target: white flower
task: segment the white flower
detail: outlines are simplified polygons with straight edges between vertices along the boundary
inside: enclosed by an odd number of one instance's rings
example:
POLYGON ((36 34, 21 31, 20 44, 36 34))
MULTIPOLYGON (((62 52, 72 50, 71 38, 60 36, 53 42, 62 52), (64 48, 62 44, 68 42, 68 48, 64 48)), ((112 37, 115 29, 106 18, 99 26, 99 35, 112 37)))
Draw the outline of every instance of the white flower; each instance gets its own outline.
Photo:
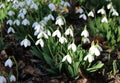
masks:
POLYGON ((19 13, 23 13, 25 15, 27 12, 26 8, 22 8, 19 12, 19 13))
POLYGON ((108 21, 106 17, 103 17, 101 21, 103 23, 108 23, 108 21))
POLYGON ((24 46, 26 49, 26 47, 31 45, 31 43, 28 39, 24 38, 26 39, 22 40, 20 44, 22 45, 20 46, 24 46))
POLYGON ((82 14, 84 12, 82 8, 80 8, 76 10, 76 13, 78 13, 82 14))
POLYGON ((26 26, 26 25, 30 25, 30 24, 29 20, 25 19, 22 21, 22 24, 26 26))
POLYGON ((54 20, 54 18, 52 14, 49 14, 48 17, 49 19, 54 20))
POLYGON ((73 38, 73 30, 70 28, 68 28, 65 32, 66 37, 67 35, 71 35, 73 38))
POLYGON ((10 19, 11 20, 8 20, 6 24, 12 25, 13 23, 14 22, 10 19))
POLYGON ((18 16, 18 18, 20 18, 24 19, 25 17, 24 13, 19 13, 18 16))
POLYGON ((48 6, 51 11, 55 11, 56 9, 55 5, 52 3, 51 2, 48 6))
POLYGON ((17 19, 12 23, 15 24, 18 26, 20 25, 20 21, 17 19))
POLYGON ((68 2, 64 2, 64 7, 70 7, 70 4, 68 2))
POLYGON ((64 22, 62 18, 60 17, 62 16, 58 16, 56 19, 56 20, 55 24, 60 26, 64 25, 64 22))
POLYGON ((3 4, 0 4, 0 8, 4 8, 3 9, 5 8, 5 4, 1 3, 3 4))
POLYGON ((88 14, 89 18, 90 16, 93 17, 94 17, 94 15, 93 11, 90 11, 88 14))
POLYGON ((58 30, 57 30, 53 32, 52 37, 58 36, 56 37, 60 38, 61 36, 61 32, 58 30))
POLYGON ((59 42, 62 44, 65 42, 67 42, 67 39, 66 38, 62 36, 62 37, 59 38, 59 42))
POLYGON ((38 6, 34 3, 32 3, 30 7, 32 9, 38 10, 38 6))
POLYGON ((87 60, 88 60, 90 64, 94 59, 94 58, 93 54, 90 53, 84 57, 85 62, 87 60))
POLYGON ((38 25, 38 22, 34 22, 32 25, 33 28, 38 25))
POLYGON ((46 30, 47 35, 50 36, 51 36, 51 34, 50 30, 46 30))
POLYGON ((12 6, 12 8, 18 9, 18 7, 19 7, 17 3, 14 3, 12 6))
POLYGON ((3 76, 0 76, 0 83, 7 83, 6 80, 7 79, 3 76))
POLYGON ((11 59, 9 57, 5 62, 4 66, 5 65, 6 68, 8 66, 10 69, 13 65, 13 63, 11 59))
POLYGON ((99 50, 102 51, 103 51, 102 47, 98 44, 96 45, 99 50))
POLYGON ((86 28, 87 27, 85 27, 81 34, 82 35, 80 36, 89 37, 89 33, 86 28))
POLYGON ((106 14, 105 10, 102 8, 98 10, 97 13, 106 14))
POLYGON ((37 37, 38 39, 43 37, 47 39, 48 39, 48 35, 44 32, 43 31, 39 33, 37 37))
POLYGON ((87 20, 87 16, 85 14, 81 14, 79 17, 80 18, 84 18, 82 19, 87 20))
POLYGON ((86 37, 83 38, 83 43, 85 44, 86 43, 90 43, 90 40, 86 37))
POLYGON ((39 45, 42 47, 44 47, 44 41, 41 39, 40 39, 36 41, 35 45, 41 44, 39 45))
POLYGON ((94 51, 95 55, 98 56, 100 55, 100 50, 96 47, 95 46, 94 51))
POLYGON ((17 4, 19 5, 17 6, 22 8, 24 5, 25 7, 25 2, 23 1, 24 2, 20 2, 17 4))
POLYGON ((105 0, 109 2, 112 0, 105 0))
POLYGON ((112 16, 119 16, 119 14, 115 9, 112 13, 112 16))
POLYGON ((75 44, 73 43, 68 46, 68 50, 72 49, 74 53, 77 49, 77 48, 75 44))
POLYGON ((47 22, 51 19, 47 16, 45 16, 44 19, 45 22, 47 22))
POLYGON ((10 16, 11 16, 15 14, 15 12, 11 10, 8 12, 9 17, 10 16))
POLYGON ((70 55, 67 55, 63 57, 62 62, 66 61, 67 60, 70 65, 72 63, 72 59, 70 55))
POLYGON ((94 54, 97 56, 101 55, 100 54, 100 51, 98 47, 96 46, 98 45, 92 45, 89 50, 89 53, 94 54))
POLYGON ((13 75, 11 75, 9 79, 10 79, 10 82, 15 82, 16 81, 16 77, 13 75))
POLYGON ((111 9, 113 7, 112 4, 113 3, 109 3, 107 6, 107 9, 111 9))
POLYGON ((43 26, 39 24, 37 24, 34 29, 35 29, 35 32, 39 33, 43 30, 43 26))
POLYGON ((13 33, 15 33, 14 29, 11 27, 9 27, 7 31, 8 34, 12 32, 13 33))
POLYGON ((33 2, 33 0, 25 0, 26 3, 29 7, 33 2))

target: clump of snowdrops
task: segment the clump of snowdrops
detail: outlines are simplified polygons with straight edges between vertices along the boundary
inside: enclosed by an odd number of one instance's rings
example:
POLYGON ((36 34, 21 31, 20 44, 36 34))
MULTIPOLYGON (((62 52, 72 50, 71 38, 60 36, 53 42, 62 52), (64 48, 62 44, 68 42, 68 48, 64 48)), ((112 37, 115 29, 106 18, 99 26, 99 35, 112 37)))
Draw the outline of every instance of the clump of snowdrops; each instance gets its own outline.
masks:
MULTIPOLYGON (((56 74, 56 75, 64 73, 69 77, 72 78, 76 78, 76 79, 80 76, 85 77, 84 74, 86 72, 91 72, 91 73, 95 72, 101 68, 102 68, 104 64, 100 61, 96 59, 101 55, 102 49, 98 42, 90 41, 89 38, 89 33, 86 26, 85 27, 81 34, 82 38, 82 40, 79 45, 76 45, 75 42, 74 33, 74 29, 72 25, 68 26, 66 23, 65 17, 68 13, 68 9, 71 5, 67 2, 61 0, 59 4, 55 5, 57 4, 51 2, 47 3, 41 2, 43 1, 31 0, 24 0, 26 1, 21 1, 9 2, 7 3, 11 3, 11 9, 7 12, 8 16, 6 24, 8 25, 8 29, 7 33, 10 34, 14 34, 19 41, 21 46, 25 48, 29 48, 30 47, 32 53, 39 58, 43 62, 43 66, 41 63, 40 67, 51 74, 56 74), (82 48, 82 43, 91 43, 91 46, 88 51, 82 48)), ((78 17, 80 18, 84 18, 82 19, 87 20, 87 16, 86 15, 81 13, 83 12, 82 10, 78 10, 77 12, 82 14, 78 17)))

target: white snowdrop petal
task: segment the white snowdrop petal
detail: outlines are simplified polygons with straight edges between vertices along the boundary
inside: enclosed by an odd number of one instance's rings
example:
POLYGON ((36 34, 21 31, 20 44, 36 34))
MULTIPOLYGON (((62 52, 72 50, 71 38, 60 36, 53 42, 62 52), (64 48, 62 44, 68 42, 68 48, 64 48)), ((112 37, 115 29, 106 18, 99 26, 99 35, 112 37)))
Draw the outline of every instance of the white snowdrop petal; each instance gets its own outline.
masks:
POLYGON ((13 63, 11 59, 10 58, 6 60, 5 63, 5 68, 7 66, 11 68, 13 65, 13 63))
POLYGON ((10 82, 15 82, 16 81, 16 77, 13 75, 11 75, 9 79, 10 79, 10 82))
POLYGON ((108 23, 108 21, 106 17, 103 17, 101 21, 103 23, 108 23))
POLYGON ((7 83, 6 78, 4 76, 0 76, 0 83, 7 83))
POLYGON ((48 6, 51 11, 55 11, 56 9, 55 5, 52 3, 51 2, 48 6))
POLYGON ((70 65, 72 63, 72 59, 70 55, 67 55, 67 60, 70 65))
POLYGON ((94 14, 91 10, 88 14, 88 16, 94 17, 94 14))
POLYGON ((96 52, 94 52, 96 56, 99 56, 100 54, 100 52, 98 48, 96 46, 94 50, 96 52))
POLYGON ((64 56, 62 60, 63 63, 67 58, 67 56, 64 56))

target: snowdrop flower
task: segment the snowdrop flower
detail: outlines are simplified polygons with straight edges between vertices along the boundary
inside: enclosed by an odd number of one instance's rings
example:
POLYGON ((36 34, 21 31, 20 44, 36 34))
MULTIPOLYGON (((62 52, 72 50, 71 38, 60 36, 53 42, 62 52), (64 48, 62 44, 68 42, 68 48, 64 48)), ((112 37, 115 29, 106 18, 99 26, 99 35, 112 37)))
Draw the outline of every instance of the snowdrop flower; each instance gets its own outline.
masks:
POLYGON ((9 79, 10 79, 10 82, 15 82, 16 81, 16 77, 13 75, 11 75, 9 79))
POLYGON ((57 30, 53 32, 52 37, 58 36, 56 37, 60 38, 61 36, 61 32, 58 30, 57 30))
POLYGON ((13 33, 15 33, 14 29, 11 27, 9 27, 7 31, 8 34, 12 32, 13 33))
POLYGON ((72 59, 70 55, 67 55, 63 57, 62 62, 66 61, 67 60, 70 65, 72 63, 72 59))
POLYGON ((83 38, 83 43, 85 44, 86 43, 90 43, 90 40, 86 37, 83 38))
POLYGON ((112 16, 119 16, 119 14, 115 9, 112 13, 112 16))
POLYGON ((51 34, 50 30, 46 30, 47 35, 50 36, 51 36, 51 34))
POLYGON ((44 47, 44 41, 41 39, 40 39, 36 41, 35 45, 41 44, 39 45, 42 47, 44 47))
POLYGON ((15 14, 15 12, 11 10, 8 12, 9 17, 10 16, 11 16, 15 14))
POLYGON ((48 35, 44 32, 43 31, 39 33, 37 37, 38 39, 43 37, 47 39, 48 39, 48 35))
POLYGON ((99 50, 102 51, 103 51, 102 47, 98 44, 96 45, 99 50))
POLYGON ((73 43, 68 46, 68 50, 72 49, 74 53, 77 49, 77 48, 75 44, 73 43))
POLYGON ((15 24, 18 26, 20 25, 20 21, 17 19, 12 23, 15 24))
POLYGON ((68 2, 64 2, 64 7, 70 7, 70 4, 68 2))
POLYGON ((6 68, 8 66, 10 69, 13 65, 13 63, 11 59, 9 57, 5 62, 4 66, 5 65, 6 68))
POLYGON ((29 20, 25 19, 22 21, 22 24, 26 26, 26 25, 30 25, 30 24, 29 20))
POLYGON ((79 17, 80 18, 84 18, 82 19, 87 20, 87 16, 85 14, 81 14, 79 17))
POLYGON ((80 6, 79 9, 76 10, 76 13, 78 13, 82 14, 84 12, 82 8, 80 6))
POLYGON ((50 18, 47 16, 45 16, 44 19, 45 22, 48 22, 50 18))
POLYGON ((67 35, 71 35, 73 38, 73 30, 70 28, 68 28, 65 32, 66 37, 67 35))
POLYGON ((34 3, 32 3, 30 7, 32 9, 38 10, 38 6, 34 3))
POLYGON ((26 47, 31 45, 31 42, 27 39, 25 37, 25 39, 21 41, 20 45, 25 47, 26 49, 26 47))
POLYGON ((59 42, 62 44, 65 42, 67 42, 67 39, 66 38, 62 36, 62 37, 59 38, 59 42))
POLYGON ((43 30, 43 26, 39 24, 37 24, 34 29, 35 29, 37 33, 41 32, 43 30))
POLYGON ((106 17, 103 17, 101 21, 103 23, 108 23, 108 21, 106 17))
POLYGON ((89 37, 89 33, 86 28, 86 25, 83 31, 82 30, 81 36, 88 37, 89 37))
POLYGON ((25 17, 26 16, 22 13, 19 13, 18 16, 18 18, 20 18, 24 19, 25 17))
POLYGON ((12 6, 12 8, 18 9, 19 7, 17 3, 14 3, 12 6))
POLYGON ((56 9, 55 5, 52 3, 51 2, 48 6, 51 11, 55 11, 56 9))
POLYGON ((0 76, 0 83, 7 83, 6 80, 7 79, 3 76, 0 76))
POLYGON ((62 16, 58 16, 56 19, 56 20, 55 24, 60 26, 64 25, 64 22, 62 18, 60 17, 62 16))
POLYGON ((105 0, 109 2, 112 0, 105 0))
POLYGON ((48 17, 49 19, 54 20, 54 18, 52 14, 49 14, 48 17))
POLYGON ((90 16, 93 17, 94 17, 94 15, 93 11, 90 11, 88 14, 89 18, 90 16))
POLYGON ((19 0, 14 0, 13 2, 14 4, 19 2, 17 1, 19 0))
POLYGON ((88 60, 90 64, 94 59, 94 58, 93 54, 90 53, 84 57, 84 60, 87 61, 88 60))
POLYGON ((103 9, 105 8, 102 8, 98 10, 97 13, 106 14, 105 10, 103 9))
POLYGON ((24 2, 19 2, 18 5, 18 7, 22 7, 21 8, 25 6, 25 2, 23 1, 24 2))
POLYGON ((25 0, 26 3, 29 7, 33 2, 33 0, 25 0))
POLYGON ((23 13, 25 15, 27 12, 26 8, 22 8, 19 12, 19 13, 23 13))
POLYGON ((92 45, 89 50, 89 53, 94 54, 97 56, 101 55, 100 54, 100 51, 96 45, 92 44, 92 45))
POLYGON ((109 3, 107 6, 107 9, 111 9, 113 7, 112 4, 113 3, 109 3))
POLYGON ((5 4, 1 3, 3 4, 0 4, 0 8, 4 8, 3 9, 5 8, 5 4))
POLYGON ((13 23, 14 22, 10 19, 11 20, 8 20, 6 24, 12 25, 13 23))
POLYGON ((38 22, 34 22, 32 25, 33 28, 38 25, 38 22))

